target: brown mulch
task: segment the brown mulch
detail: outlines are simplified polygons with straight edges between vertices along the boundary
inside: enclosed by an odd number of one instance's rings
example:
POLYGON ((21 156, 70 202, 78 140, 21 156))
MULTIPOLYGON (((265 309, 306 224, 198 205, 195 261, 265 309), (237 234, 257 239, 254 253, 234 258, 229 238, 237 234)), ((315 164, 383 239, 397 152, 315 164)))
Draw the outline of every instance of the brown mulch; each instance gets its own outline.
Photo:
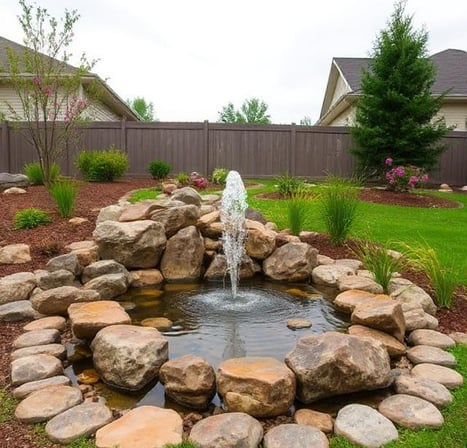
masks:
MULTIPOLYGON (((0 246, 16 243, 24 243, 31 246, 32 262, 20 265, 0 265, 0 277, 20 271, 30 271, 44 267, 49 258, 66 252, 64 246, 69 243, 91 238, 99 208, 116 203, 125 194, 132 190, 156 186, 152 179, 127 179, 112 183, 81 183, 74 216, 87 218, 90 222, 76 226, 71 225, 66 219, 57 216, 55 204, 43 186, 31 186, 25 195, 0 195, 0 246), (15 211, 29 207, 35 207, 48 211, 52 217, 52 223, 30 230, 14 230, 13 221, 15 211)), ((39 440, 32 426, 21 424, 14 419, 0 425, 0 448, 35 448, 40 446, 46 448, 56 448, 62 446, 39 440)), ((418 195, 415 199, 411 195, 374 190, 364 191, 362 199, 392 204, 412 206, 439 207, 452 207, 458 205, 449 200, 418 195)), ((459 287, 452 310, 440 310, 437 315, 441 331, 448 333, 452 331, 467 331, 467 290, 459 287)), ((12 342, 22 331, 24 323, 0 323, 0 388, 9 388, 9 357, 12 342)), ((348 247, 333 247, 325 235, 318 235, 312 243, 322 254, 335 258, 349 258, 354 256, 348 247)), ((403 274, 429 291, 430 286, 426 278, 417 274, 408 272, 403 274)))

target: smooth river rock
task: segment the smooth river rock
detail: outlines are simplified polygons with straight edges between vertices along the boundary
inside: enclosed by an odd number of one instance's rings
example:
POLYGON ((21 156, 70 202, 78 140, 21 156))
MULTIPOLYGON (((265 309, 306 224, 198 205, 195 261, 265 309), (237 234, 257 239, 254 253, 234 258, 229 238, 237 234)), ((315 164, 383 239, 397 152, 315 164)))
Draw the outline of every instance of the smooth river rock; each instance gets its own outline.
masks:
POLYGON ((24 331, 29 331, 47 329, 55 329, 61 331, 65 330, 66 324, 66 319, 62 316, 47 316, 49 317, 44 317, 31 322, 25 325, 23 328, 24 331))
POLYGON ((66 349, 64 345, 57 343, 43 345, 31 346, 18 349, 13 351, 10 356, 11 360, 13 360, 32 355, 41 354, 45 354, 53 356, 58 358, 64 360, 66 356, 66 349))
POLYGON ((12 393, 14 397, 21 400, 32 393, 50 386, 65 385, 71 385, 71 380, 67 377, 63 375, 55 376, 41 380, 33 381, 25 383, 18 387, 14 389, 12 393))
POLYGON ((0 278, 0 305, 16 301, 27 300, 36 286, 36 278, 34 274, 29 272, 20 272, 0 278))
POLYGON ((310 426, 294 424, 281 424, 270 429, 265 435, 263 444, 265 448, 329 448, 329 443, 327 437, 323 432, 316 428, 310 426))
POLYGON ((463 384, 463 378, 461 374, 450 368, 438 365, 427 363, 422 363, 414 366, 411 372, 413 376, 426 379, 430 379, 444 385, 449 389, 452 389, 458 387, 463 384))
POLYGON ((20 335, 13 341, 12 348, 17 349, 34 346, 48 344, 59 343, 61 338, 59 330, 53 329, 44 329, 42 330, 36 330, 30 331, 20 335))
POLYGON ((324 432, 329 434, 333 432, 333 427, 334 423, 331 415, 329 414, 306 408, 302 408, 297 410, 294 414, 294 420, 296 424, 302 425, 306 425, 315 427, 324 432))
POLYGON ((436 347, 442 349, 454 347, 456 344, 454 340, 448 336, 444 334, 434 330, 426 329, 418 329, 411 332, 408 338, 408 343, 411 345, 422 345, 436 347))
POLYGON ((435 364, 445 366, 454 366, 457 364, 456 359, 452 354, 445 351, 440 348, 435 347, 426 345, 418 345, 411 348, 407 351, 407 356, 410 361, 414 364, 427 363, 435 364))
POLYGON ((60 360, 53 356, 45 354, 37 354, 15 359, 11 364, 11 382, 13 386, 18 386, 22 384, 47 378, 63 374, 63 368, 60 360))
POLYGON ((437 382, 427 378, 420 378, 413 375, 401 375, 395 378, 394 387, 398 394, 404 394, 416 396, 431 402, 438 407, 446 406, 452 402, 453 396, 445 386, 437 382))

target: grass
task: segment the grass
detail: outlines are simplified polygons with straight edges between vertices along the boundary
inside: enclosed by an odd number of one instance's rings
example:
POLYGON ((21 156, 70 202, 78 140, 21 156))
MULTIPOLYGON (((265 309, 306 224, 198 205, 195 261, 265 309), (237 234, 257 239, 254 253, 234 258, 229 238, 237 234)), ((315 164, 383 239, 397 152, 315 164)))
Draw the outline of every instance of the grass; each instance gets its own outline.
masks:
MULTIPOLYGON (((417 431, 410 430, 405 428, 399 429, 399 440, 385 445, 384 448, 465 448, 467 439, 467 381, 462 386, 452 391, 454 398, 453 403, 441 410, 445 420, 444 426, 437 430, 433 430, 425 429, 417 431)), ((456 370, 467 379, 467 345, 459 345, 449 350, 456 358, 458 363, 456 370)), ((351 443, 341 437, 333 437, 330 442, 330 448, 357 448, 360 446, 351 443)))
POLYGON ((14 413, 16 406, 19 403, 16 399, 3 389, 0 389, 0 424, 4 424, 7 423, 14 418, 14 413))
POLYGON ((289 228, 290 228, 292 235, 299 235, 300 232, 305 229, 306 224, 307 220, 307 212, 308 204, 310 200, 304 192, 298 192, 292 195, 287 201, 287 208, 289 228))
POLYGON ((55 183, 51 186, 49 190, 51 195, 56 202, 59 214, 62 217, 68 218, 72 216, 74 209, 76 200, 77 190, 77 185, 74 181, 66 180, 59 182, 55 183))
POLYGON ((145 189, 141 189, 134 192, 133 193, 129 199, 130 204, 131 203, 136 203, 140 201, 147 200, 154 200, 161 193, 161 189, 159 188, 147 188, 145 189))

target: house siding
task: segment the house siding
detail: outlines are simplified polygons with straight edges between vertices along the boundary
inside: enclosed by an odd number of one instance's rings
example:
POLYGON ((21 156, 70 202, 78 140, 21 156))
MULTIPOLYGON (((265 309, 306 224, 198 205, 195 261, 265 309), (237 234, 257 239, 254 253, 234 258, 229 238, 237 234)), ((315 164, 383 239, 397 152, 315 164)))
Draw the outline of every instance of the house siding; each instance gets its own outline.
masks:
POLYGON ((454 131, 467 131, 467 100, 465 103, 461 103, 453 104, 448 103, 443 106, 437 116, 444 116, 446 124, 449 126, 455 126, 454 131))
POLYGON ((353 107, 348 107, 330 123, 326 125, 329 126, 350 126, 353 122, 355 118, 355 108, 353 107))
POLYGON ((333 95, 331 103, 329 109, 344 95, 350 92, 350 90, 340 74, 339 75, 336 82, 336 86, 333 95))
POLYGON ((12 115, 8 106, 9 105, 16 111, 22 111, 22 105, 19 97, 16 93, 10 86, 0 85, 0 116, 5 116, 7 120, 11 120, 14 118, 12 115))

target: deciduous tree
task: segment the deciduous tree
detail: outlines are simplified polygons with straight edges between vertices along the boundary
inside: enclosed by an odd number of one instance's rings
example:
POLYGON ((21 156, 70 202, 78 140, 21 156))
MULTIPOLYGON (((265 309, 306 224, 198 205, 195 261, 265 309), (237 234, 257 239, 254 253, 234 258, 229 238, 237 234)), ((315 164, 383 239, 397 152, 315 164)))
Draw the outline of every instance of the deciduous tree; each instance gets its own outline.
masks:
POLYGON ((127 104, 139 115, 142 120, 147 121, 156 121, 154 114, 154 106, 152 102, 148 102, 142 97, 136 97, 131 100, 127 100, 127 104))
POLYGON ((270 116, 267 112, 268 106, 265 102, 257 98, 251 98, 245 100, 239 110, 235 109, 233 103, 229 103, 228 105, 223 107, 222 111, 219 112, 219 117, 218 122, 229 123, 236 123, 243 124, 241 123, 256 124, 270 124, 271 122, 270 116))

